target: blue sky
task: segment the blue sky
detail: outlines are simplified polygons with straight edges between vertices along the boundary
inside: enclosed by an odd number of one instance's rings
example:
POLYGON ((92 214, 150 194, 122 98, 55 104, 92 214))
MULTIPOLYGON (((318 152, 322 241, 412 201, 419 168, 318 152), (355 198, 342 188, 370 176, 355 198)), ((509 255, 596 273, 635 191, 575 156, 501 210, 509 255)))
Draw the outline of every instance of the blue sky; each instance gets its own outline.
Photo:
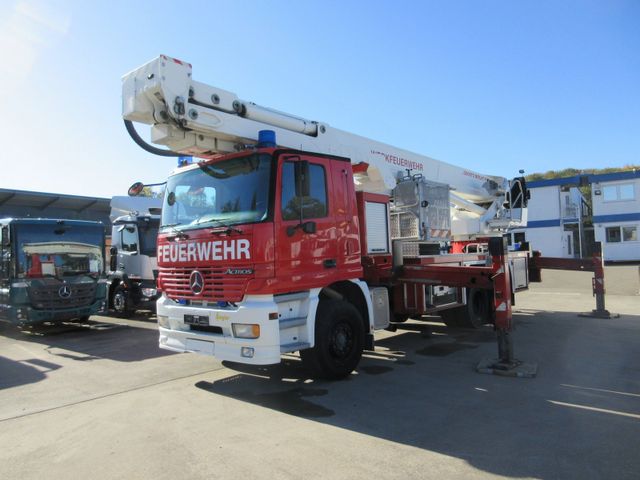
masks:
MULTIPOLYGON (((106 197, 123 194, 134 180, 163 181, 175 162, 145 153, 128 138, 121 121, 120 79, 123 74, 162 53, 193 63, 194 79, 236 92, 239 97, 488 174, 512 176, 521 168, 530 173, 569 167, 586 168, 640 164, 640 1, 330 1, 203 1, 105 2, 6 0, 0 5, 0 46, 4 57, 0 66, 2 165, 0 187, 106 197)), ((148 135, 147 127, 139 127, 144 137, 148 135)))

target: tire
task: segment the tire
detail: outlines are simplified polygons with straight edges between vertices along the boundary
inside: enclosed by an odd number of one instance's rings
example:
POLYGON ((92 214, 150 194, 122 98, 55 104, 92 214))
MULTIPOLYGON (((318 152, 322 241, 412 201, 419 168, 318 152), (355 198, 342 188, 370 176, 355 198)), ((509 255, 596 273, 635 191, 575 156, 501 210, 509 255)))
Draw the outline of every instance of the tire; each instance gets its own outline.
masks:
POLYGON ((491 323, 490 310, 489 293, 484 290, 475 288, 471 288, 467 290, 467 304, 463 306, 447 310, 441 311, 440 315, 447 327, 454 328, 468 328, 477 329, 488 323, 491 323))
POLYGON ((131 307, 128 291, 122 285, 118 285, 115 290, 112 299, 112 306, 116 316, 123 318, 127 318, 131 316, 134 310, 131 307))
POLYGON ((300 354, 305 367, 309 369, 315 377, 331 380, 345 378, 356 368, 361 358, 364 346, 364 326, 360 313, 353 305, 343 300, 324 300, 319 303, 316 315, 315 330, 315 345, 312 349, 302 350, 300 354))

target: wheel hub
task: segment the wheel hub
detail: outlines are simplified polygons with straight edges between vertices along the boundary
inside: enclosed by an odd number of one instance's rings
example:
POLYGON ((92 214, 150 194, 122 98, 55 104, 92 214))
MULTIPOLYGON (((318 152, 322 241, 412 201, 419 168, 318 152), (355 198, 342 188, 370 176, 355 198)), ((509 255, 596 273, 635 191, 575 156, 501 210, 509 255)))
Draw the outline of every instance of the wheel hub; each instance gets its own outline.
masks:
POLYGON ((353 333, 349 325, 343 323, 336 326, 333 332, 331 345, 334 355, 342 358, 348 355, 352 348, 353 344, 353 333))
POLYGON ((114 309, 118 310, 119 311, 123 309, 124 301, 122 295, 118 294, 116 295, 115 296, 113 301, 114 305, 114 309))

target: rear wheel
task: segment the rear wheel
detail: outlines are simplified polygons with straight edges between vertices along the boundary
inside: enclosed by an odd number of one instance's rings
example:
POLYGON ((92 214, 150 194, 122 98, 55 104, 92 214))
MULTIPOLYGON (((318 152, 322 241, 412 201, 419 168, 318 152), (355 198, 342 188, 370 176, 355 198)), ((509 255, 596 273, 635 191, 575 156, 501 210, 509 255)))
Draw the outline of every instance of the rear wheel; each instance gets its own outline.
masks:
POLYGON ((490 304, 489 300, 490 296, 488 292, 484 290, 475 288, 471 288, 467 290, 467 304, 462 306, 440 312, 440 315, 447 326, 454 328, 472 328, 476 329, 482 327, 483 325, 491 322, 490 313, 490 304))
POLYGON ((312 349, 302 350, 300 353, 303 363, 316 377, 328 379, 339 379, 347 376, 358 366, 364 347, 364 328, 360 312, 351 304, 342 300, 326 300, 320 302, 316 315, 315 330, 315 345, 312 349))

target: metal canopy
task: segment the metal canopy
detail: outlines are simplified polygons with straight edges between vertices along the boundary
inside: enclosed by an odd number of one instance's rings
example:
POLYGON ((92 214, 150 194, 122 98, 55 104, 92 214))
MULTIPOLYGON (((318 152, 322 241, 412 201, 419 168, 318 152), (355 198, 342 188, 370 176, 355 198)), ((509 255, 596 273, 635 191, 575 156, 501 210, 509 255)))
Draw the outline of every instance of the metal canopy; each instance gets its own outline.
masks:
POLYGON ((109 225, 110 199, 51 193, 5 189, 0 189, 0 218, 15 217, 49 218, 72 219, 102 221, 105 226, 109 225))

